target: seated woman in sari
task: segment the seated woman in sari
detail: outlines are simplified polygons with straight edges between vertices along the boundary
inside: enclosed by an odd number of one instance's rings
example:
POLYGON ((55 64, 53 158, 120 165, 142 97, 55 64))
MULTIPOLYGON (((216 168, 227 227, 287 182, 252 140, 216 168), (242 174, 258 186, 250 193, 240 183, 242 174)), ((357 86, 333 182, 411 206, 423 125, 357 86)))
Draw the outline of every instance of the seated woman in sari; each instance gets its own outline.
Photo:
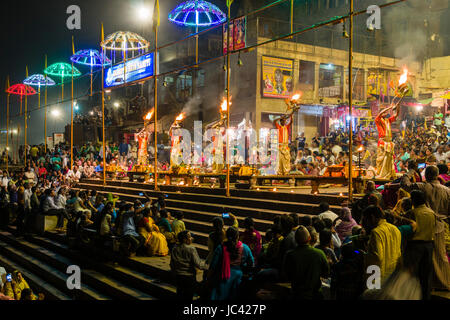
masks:
POLYGON ((138 226, 138 233, 145 238, 144 246, 149 256, 164 256, 168 255, 169 251, 167 241, 165 237, 159 230, 158 226, 154 222, 151 216, 151 212, 150 208, 145 208, 143 212, 143 218, 139 221, 138 226))
POLYGON ((347 207, 342 207, 338 218, 335 219, 334 224, 339 220, 342 221, 336 226, 335 227, 335 229, 341 241, 344 241, 347 236, 351 236, 352 234, 352 228, 357 225, 358 225, 356 221, 353 218, 350 209, 347 207))
POLYGON ((248 267, 253 267, 254 261, 250 248, 238 240, 239 236, 239 231, 233 227, 229 227, 226 232, 227 241, 217 247, 214 254, 210 267, 207 280, 212 282, 213 287, 211 295, 211 300, 232 300, 238 298, 238 293, 239 287, 242 281, 243 273, 243 268, 248 267))
POLYGON ((160 219, 157 224, 157 225, 166 238, 168 243, 169 243, 169 246, 173 245, 176 243, 176 239, 175 232, 173 232, 172 226, 170 220, 170 216, 167 210, 163 209, 161 210, 160 211, 160 219))

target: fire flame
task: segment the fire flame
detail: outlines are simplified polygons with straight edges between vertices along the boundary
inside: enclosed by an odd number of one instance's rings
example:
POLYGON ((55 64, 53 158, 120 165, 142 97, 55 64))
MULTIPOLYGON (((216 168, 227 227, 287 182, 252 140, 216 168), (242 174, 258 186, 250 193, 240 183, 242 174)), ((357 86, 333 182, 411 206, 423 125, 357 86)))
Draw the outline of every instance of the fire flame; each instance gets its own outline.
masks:
POLYGON ((178 121, 182 121, 185 117, 185 113, 183 112, 181 113, 177 116, 175 120, 178 121))
POLYGON ((147 121, 151 120, 152 116, 153 118, 154 111, 153 109, 147 113, 144 118, 144 120, 148 120, 147 121))
POLYGON ((363 150, 363 146, 361 145, 357 150, 358 152, 362 152, 363 150))
POLYGON ((292 95, 291 101, 296 101, 300 99, 301 98, 301 94, 300 93, 296 93, 293 97, 292 95))
MULTIPOLYGON (((222 112, 228 111, 227 110, 227 100, 225 97, 222 102, 221 107, 220 107, 222 112)), ((229 106, 233 105, 232 104, 231 100, 230 98, 229 106)))
POLYGON ((407 82, 408 74, 408 70, 405 68, 404 67, 403 73, 400 78, 399 83, 399 85, 405 84, 407 82))

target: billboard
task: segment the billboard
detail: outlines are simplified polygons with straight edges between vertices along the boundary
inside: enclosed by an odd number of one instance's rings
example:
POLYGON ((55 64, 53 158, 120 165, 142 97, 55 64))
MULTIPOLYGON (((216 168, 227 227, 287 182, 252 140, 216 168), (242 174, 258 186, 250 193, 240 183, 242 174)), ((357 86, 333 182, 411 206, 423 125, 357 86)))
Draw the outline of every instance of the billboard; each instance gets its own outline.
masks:
POLYGON ((294 60, 290 59, 276 58, 274 57, 262 56, 262 77, 263 97, 280 98, 290 98, 293 93, 293 70, 294 60))
POLYGON ((150 53, 145 55, 126 61, 126 67, 124 71, 124 62, 106 69, 105 80, 104 87, 111 87, 119 85, 124 84, 124 77, 126 77, 125 82, 130 82, 142 79, 154 75, 154 53, 150 53))
POLYGON ((53 139, 53 137, 52 136, 48 136, 46 137, 47 141, 46 139, 47 144, 47 148, 51 149, 54 148, 53 139))
POLYGON ((53 136, 53 141, 54 145, 56 145, 60 143, 63 143, 65 139, 64 138, 64 133, 54 133, 53 136))
MULTIPOLYGON (((230 51, 244 49, 246 46, 246 17, 242 17, 234 20, 232 24, 230 24, 231 28, 230 29, 230 42, 229 47, 230 51)), ((223 26, 223 54, 227 54, 227 45, 226 47, 227 39, 227 26, 226 22, 223 26)))

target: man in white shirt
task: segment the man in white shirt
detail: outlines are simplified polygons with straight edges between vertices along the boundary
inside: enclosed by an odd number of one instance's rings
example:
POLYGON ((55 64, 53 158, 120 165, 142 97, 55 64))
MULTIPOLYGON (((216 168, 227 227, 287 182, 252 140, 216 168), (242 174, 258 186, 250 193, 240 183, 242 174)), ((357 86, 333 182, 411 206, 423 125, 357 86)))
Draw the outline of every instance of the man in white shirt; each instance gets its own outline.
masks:
POLYGON ((24 186, 24 200, 25 210, 31 210, 31 198, 32 194, 31 187, 30 183, 25 183, 24 186))
POLYGON ((37 184, 37 176, 33 169, 31 167, 27 167, 27 171, 24 173, 24 177, 30 182, 36 184, 37 184))
POLYGON ((68 156, 67 156, 66 152, 63 152, 62 159, 62 167, 68 166, 69 160, 68 156))
POLYGON ((321 202, 319 205, 319 209, 321 213, 317 216, 322 220, 326 218, 331 219, 329 220, 333 221, 339 216, 333 212, 334 211, 329 210, 329 204, 326 202, 321 202))
POLYGON ((43 206, 44 215, 51 216, 57 216, 58 218, 57 224, 56 228, 59 229, 63 228, 64 224, 64 218, 68 219, 70 218, 67 214, 65 209, 62 209, 56 206, 55 201, 55 193, 53 189, 48 189, 45 191, 46 197, 44 201, 43 206))
POLYGON ((66 178, 71 182, 77 182, 79 181, 81 177, 81 173, 78 169, 78 166, 74 166, 73 169, 74 170, 69 170, 66 175, 66 178))
POLYGON ((437 150, 438 151, 434 153, 435 156, 438 164, 439 163, 442 161, 447 161, 447 153, 444 152, 444 146, 442 145, 440 145, 437 150))
POLYGON ((65 197, 66 192, 65 188, 60 188, 58 192, 58 194, 55 199, 55 205, 60 209, 65 209, 66 205, 66 195, 65 197))
POLYGON ((7 187, 10 179, 9 180, 8 173, 6 170, 4 173, 0 170, 0 179, 1 177, 0 182, 2 187, 7 187))
POLYGON ((340 145, 338 144, 337 144, 333 146, 332 148, 332 152, 337 158, 339 154, 341 151, 342 153, 342 149, 340 145))

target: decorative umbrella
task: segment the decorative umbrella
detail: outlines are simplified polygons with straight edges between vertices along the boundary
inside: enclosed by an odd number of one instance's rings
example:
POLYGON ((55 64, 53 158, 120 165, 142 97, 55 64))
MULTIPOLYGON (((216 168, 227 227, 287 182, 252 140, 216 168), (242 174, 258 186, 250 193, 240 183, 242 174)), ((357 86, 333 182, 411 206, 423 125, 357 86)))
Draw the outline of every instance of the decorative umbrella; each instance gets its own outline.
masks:
POLYGON ((9 87, 6 92, 10 94, 19 95, 20 97, 20 115, 22 115, 22 100, 23 96, 27 96, 34 95, 38 92, 30 86, 23 84, 19 83, 9 87))
POLYGON ((117 31, 107 36, 100 44, 103 50, 111 50, 111 57, 111 61, 115 61, 115 51, 122 51, 124 64, 124 82, 126 82, 126 67, 127 51, 129 50, 133 52, 138 51, 138 52, 142 51, 150 46, 150 43, 141 36, 135 33, 127 31, 117 31), (114 52, 114 59, 112 56, 114 52))
POLYGON ((206 1, 198 0, 189 0, 178 5, 169 15, 169 20, 177 24, 182 26, 195 27, 205 27, 217 25, 222 23, 226 21, 226 16, 217 6, 206 1))
POLYGON ((38 108, 40 108, 40 87, 43 86, 54 86, 56 83, 50 78, 44 75, 40 74, 35 74, 30 76, 23 81, 24 84, 31 86, 37 86, 38 88, 38 108))
POLYGON ((94 67, 101 67, 103 61, 103 67, 111 63, 110 59, 108 59, 105 55, 100 53, 98 50, 92 49, 86 49, 84 50, 79 50, 69 59, 74 63, 82 65, 90 66, 91 87, 91 97, 92 95, 93 70, 94 67))
MULTIPOLYGON (((62 98, 61 98, 63 101, 64 91, 64 78, 67 77, 72 77, 72 67, 70 64, 61 62, 59 63, 55 63, 51 65, 47 68, 44 71, 45 74, 55 76, 61 77, 62 91, 62 98)), ((73 68, 73 77, 77 77, 81 75, 80 71, 74 67, 73 68)))
POLYGON ((127 31, 117 31, 107 36, 105 40, 101 42, 101 47, 106 50, 106 49, 111 50, 118 51, 131 50, 133 51, 147 49, 151 44, 141 36, 135 33, 127 31))

